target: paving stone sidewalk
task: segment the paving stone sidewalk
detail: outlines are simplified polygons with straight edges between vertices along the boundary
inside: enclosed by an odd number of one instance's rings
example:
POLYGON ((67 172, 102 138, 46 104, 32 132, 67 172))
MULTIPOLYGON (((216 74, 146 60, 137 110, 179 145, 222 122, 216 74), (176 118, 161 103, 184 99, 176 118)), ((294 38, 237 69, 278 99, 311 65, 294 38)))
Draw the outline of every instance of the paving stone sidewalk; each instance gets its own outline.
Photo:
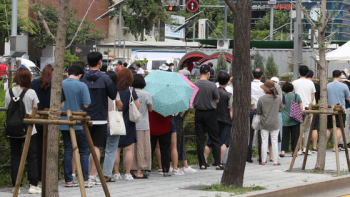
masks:
MULTIPOLYGON (((231 196, 232 194, 225 192, 213 192, 191 189, 184 189, 191 186, 194 188, 200 185, 208 185, 220 182, 223 171, 219 171, 211 167, 206 170, 199 170, 196 166, 197 172, 193 174, 188 174, 181 176, 164 177, 153 171, 148 180, 139 180, 127 181, 121 180, 114 183, 107 183, 111 196, 126 196, 149 197, 161 196, 172 197, 182 196, 199 197, 231 196)), ((303 156, 298 156, 295 163, 294 170, 291 174, 287 172, 292 158, 290 153, 280 160, 281 166, 273 166, 272 162, 269 162, 264 166, 259 165, 255 158, 253 163, 247 164, 244 179, 244 185, 249 186, 253 185, 266 187, 266 189, 260 191, 252 192, 242 195, 236 195, 238 197, 268 192, 303 185, 330 180, 334 180, 341 177, 350 176, 350 174, 339 176, 334 176, 336 169, 335 154, 328 149, 326 161, 326 171, 329 174, 319 174, 300 171, 302 163, 303 156)), ((59 192, 60 196, 69 197, 80 197, 80 192, 79 187, 73 188, 64 188, 64 181, 60 181, 59 188, 59 192)), ((86 188, 87 196, 97 196, 102 197, 104 194, 102 186, 95 186, 92 188, 86 188)), ((308 161, 306 167, 306 171, 312 171, 316 162, 317 155, 314 154, 308 157, 308 161)), ((340 151, 340 165, 342 171, 346 171, 347 167, 345 157, 345 151, 340 151)), ((8 197, 12 196, 12 188, 0 189, 0 197, 8 197)), ((18 196, 28 196, 33 197, 41 195, 31 195, 27 194, 28 188, 21 188, 22 193, 18 196)))

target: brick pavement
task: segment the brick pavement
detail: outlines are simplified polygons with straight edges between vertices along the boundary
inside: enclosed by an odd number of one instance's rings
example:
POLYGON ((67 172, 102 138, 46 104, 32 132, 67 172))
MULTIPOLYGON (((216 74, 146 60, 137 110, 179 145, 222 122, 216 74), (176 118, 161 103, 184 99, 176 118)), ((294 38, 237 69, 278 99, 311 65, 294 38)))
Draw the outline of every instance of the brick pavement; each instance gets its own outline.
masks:
MULTIPOLYGON (((164 196, 171 197, 180 196, 203 197, 226 196, 231 196, 231 193, 221 192, 212 192, 190 189, 183 189, 191 186, 208 185, 220 182, 223 171, 218 171, 211 167, 206 170, 197 171, 197 173, 180 176, 164 177, 154 172, 152 172, 148 180, 118 181, 115 183, 107 183, 112 196, 130 196, 145 197, 164 196)), ((300 171, 303 157, 297 157, 294 168, 294 172, 290 173, 287 172, 292 158, 288 153, 285 157, 280 159, 281 166, 273 166, 271 161, 264 166, 259 165, 255 158, 253 164, 247 164, 244 179, 244 186, 258 185, 266 187, 266 189, 242 195, 237 195, 237 197, 268 192, 313 183, 337 179, 337 176, 331 176, 336 172, 335 154, 328 150, 326 161, 326 170, 329 174, 318 174, 300 171)), ((59 187, 59 192, 60 196, 76 197, 80 196, 80 191, 78 187, 74 188, 65 188, 61 180, 59 187)), ((87 196, 104 196, 102 186, 95 186, 92 188, 86 188, 87 196)), ((308 157, 308 162, 306 166, 307 171, 311 171, 315 165, 316 159, 316 154, 308 157)), ((340 155, 341 170, 346 170, 345 153, 343 150, 340 155)), ((3 197, 11 196, 11 188, 0 189, 0 196, 3 197)), ((21 187, 21 192, 20 196, 29 196, 33 197, 41 195, 31 195, 27 194, 27 189, 21 187)), ((339 176, 341 177, 350 176, 350 175, 339 176)))

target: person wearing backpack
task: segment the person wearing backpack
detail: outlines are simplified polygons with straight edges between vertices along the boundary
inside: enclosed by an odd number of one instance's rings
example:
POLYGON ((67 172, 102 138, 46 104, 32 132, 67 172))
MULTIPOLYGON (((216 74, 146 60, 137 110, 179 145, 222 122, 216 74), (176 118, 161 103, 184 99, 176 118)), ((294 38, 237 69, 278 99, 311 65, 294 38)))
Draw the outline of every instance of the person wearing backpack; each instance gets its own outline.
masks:
MULTIPOLYGON (((23 122, 24 114, 32 114, 32 108, 37 108, 38 106, 39 100, 34 90, 30 89, 31 85, 31 74, 29 70, 24 67, 20 67, 16 72, 14 79, 16 86, 6 91, 5 100, 5 106, 7 111, 7 115, 5 123, 5 127, 6 133, 9 138, 11 150, 11 173, 12 185, 15 186, 17 176, 22 153, 22 147, 25 141, 27 127, 23 122)), ((28 192, 30 194, 40 194, 42 189, 38 187, 38 179, 37 156, 36 134, 37 132, 35 127, 33 127, 31 140, 28 152, 27 159, 28 178, 30 185, 28 192)))

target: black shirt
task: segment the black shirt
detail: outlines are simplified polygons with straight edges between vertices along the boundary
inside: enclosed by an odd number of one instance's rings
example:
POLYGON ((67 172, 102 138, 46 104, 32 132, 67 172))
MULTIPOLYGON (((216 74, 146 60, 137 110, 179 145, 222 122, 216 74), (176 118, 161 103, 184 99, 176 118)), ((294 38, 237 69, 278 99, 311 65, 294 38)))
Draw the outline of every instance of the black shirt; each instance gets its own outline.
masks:
POLYGON ((232 124, 228 107, 228 103, 230 99, 231 95, 231 93, 228 93, 224 88, 220 87, 219 86, 218 91, 220 96, 219 103, 217 103, 216 113, 217 117, 217 120, 226 124, 232 124))
MULTIPOLYGON (((41 83, 40 79, 34 79, 31 84, 31 89, 33 89, 36 93, 38 97, 39 101, 38 106, 38 110, 43 110, 46 108, 50 108, 51 89, 51 86, 48 88, 46 92, 43 92, 40 88, 40 83, 41 83)), ((63 102, 66 100, 65 97, 63 90, 62 89, 61 102, 63 102)))
POLYGON ((314 82, 314 85, 316 90, 315 95, 315 99, 317 105, 320 99, 320 84, 314 82))

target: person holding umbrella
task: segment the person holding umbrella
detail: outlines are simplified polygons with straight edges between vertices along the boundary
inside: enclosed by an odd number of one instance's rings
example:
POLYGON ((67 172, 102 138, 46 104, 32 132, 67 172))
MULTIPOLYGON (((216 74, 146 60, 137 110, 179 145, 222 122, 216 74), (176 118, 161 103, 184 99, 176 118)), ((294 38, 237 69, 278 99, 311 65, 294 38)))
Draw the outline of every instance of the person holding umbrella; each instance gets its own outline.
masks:
POLYGON ((216 170, 222 170, 224 169, 223 165, 218 162, 221 161, 220 152, 221 148, 219 139, 218 124, 216 112, 217 104, 219 102, 220 96, 217 88, 215 84, 208 80, 210 76, 210 67, 204 63, 200 68, 200 79, 193 83, 199 88, 199 90, 193 102, 193 107, 196 109, 195 114, 195 127, 197 146, 197 150, 199 162, 200 169, 203 170, 207 169, 206 162, 204 156, 204 143, 205 131, 207 131, 212 144, 212 148, 213 152, 214 160, 217 161, 216 166, 216 170))

